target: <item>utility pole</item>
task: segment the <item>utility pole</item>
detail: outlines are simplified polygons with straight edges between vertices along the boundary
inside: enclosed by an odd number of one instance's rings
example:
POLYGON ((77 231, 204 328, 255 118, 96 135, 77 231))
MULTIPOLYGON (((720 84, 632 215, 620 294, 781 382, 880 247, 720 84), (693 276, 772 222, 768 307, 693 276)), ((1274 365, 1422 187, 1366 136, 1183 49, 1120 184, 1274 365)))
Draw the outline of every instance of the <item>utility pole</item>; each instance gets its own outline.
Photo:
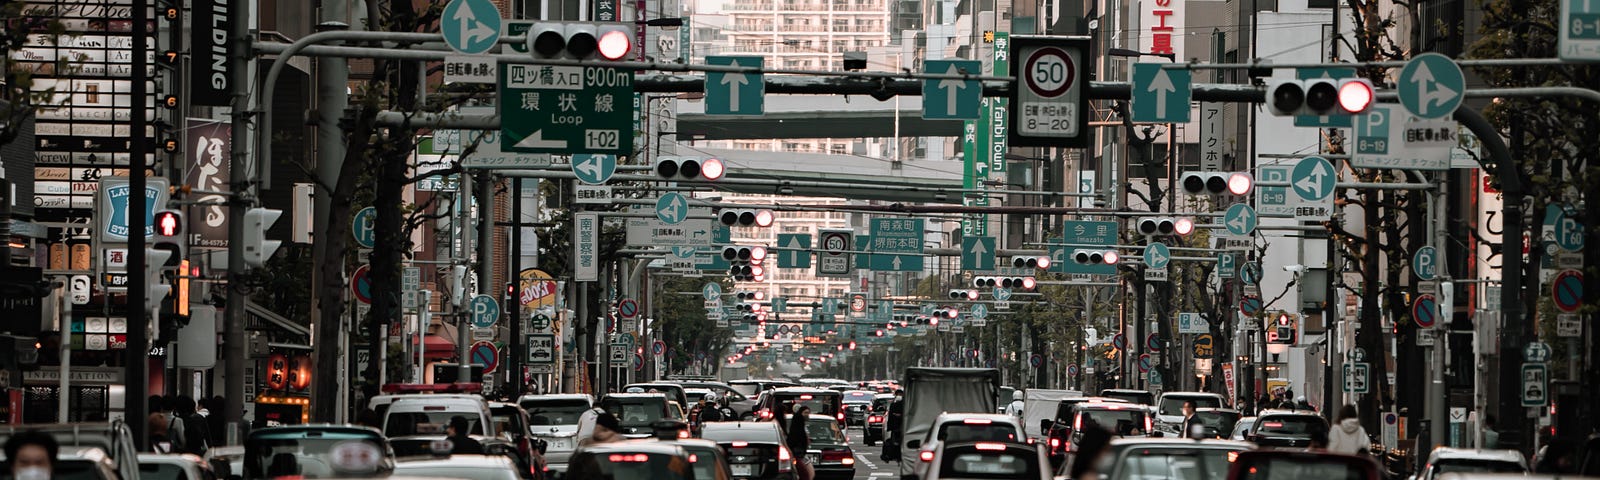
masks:
MULTIPOLYGON (((231 284, 242 277, 244 269, 242 237, 244 230, 243 220, 250 190, 251 158, 252 151, 249 139, 253 138, 249 116, 250 89, 241 87, 254 84, 251 60, 253 53, 249 24, 249 8, 230 8, 227 14, 229 23, 229 84, 237 86, 231 99, 230 125, 233 138, 230 162, 228 209, 228 274, 230 287, 226 289, 226 305, 223 311, 224 317, 224 396, 229 399, 221 412, 228 425, 225 433, 227 445, 241 444, 246 425, 243 417, 245 364, 249 349, 246 344, 244 298, 231 284)), ((133 398, 144 399, 143 395, 129 395, 133 398)), ((255 128, 269 128, 263 125, 255 128)))
MULTIPOLYGON (((145 132, 148 126, 146 81, 131 81, 131 132, 131 146, 129 182, 131 193, 127 206, 138 214, 128 215, 128 282, 126 300, 126 312, 131 324, 127 334, 128 346, 124 352, 126 368, 125 376, 126 392, 124 410, 129 418, 142 419, 148 412, 148 379, 149 349, 146 325, 152 312, 145 308, 148 282, 157 281, 146 277, 146 228, 148 220, 144 212, 147 204, 146 154, 151 152, 145 132)), ((132 24, 132 69, 136 72, 145 72, 147 67, 149 0, 133 0, 132 24)), ((147 423, 141 421, 128 422, 136 444, 142 452, 148 444, 147 423)), ((69 394, 62 390, 61 395, 69 394)))
POLYGON ((515 178, 510 181, 512 190, 511 205, 510 237, 507 258, 508 265, 507 272, 508 285, 505 309, 508 318, 509 344, 501 362, 504 370, 508 372, 508 386, 511 397, 515 400, 523 391, 524 376, 522 345, 520 286, 522 228, 523 179, 515 178))
MULTIPOLYGON (((348 62, 346 58, 329 56, 318 58, 316 74, 317 108, 317 132, 316 175, 321 186, 314 194, 313 270, 332 269, 343 271, 343 251, 334 250, 328 227, 334 220, 331 215, 335 187, 343 170, 347 150, 342 118, 348 104, 348 62)), ((342 312, 331 312, 321 306, 338 300, 319 296, 330 286, 317 284, 329 277, 320 273, 313 274, 313 322, 316 326, 313 353, 316 364, 328 368, 338 363, 340 339, 346 334, 341 325, 342 312)), ((229 349, 229 354, 238 357, 237 371, 229 369, 228 382, 243 381, 246 349, 243 344, 244 297, 230 288, 229 307, 230 322, 229 335, 239 334, 237 347, 229 349)), ((325 0, 320 11, 319 31, 340 30, 350 27, 347 22, 348 0, 325 0)), ((313 375, 312 393, 319 403, 330 402, 335 398, 331 393, 344 389, 347 381, 332 374, 313 375)), ((242 244, 230 240, 230 274, 242 275, 244 271, 242 244)), ((250 170, 235 168, 231 173, 234 178, 236 192, 248 192, 250 170)), ((229 218, 240 219, 255 199, 252 194, 233 204, 229 218)), ((230 239, 243 238, 243 220, 230 223, 230 239)), ((330 412, 317 405, 312 406, 319 411, 318 421, 332 421, 332 417, 320 415, 330 412)), ((230 383, 229 398, 242 399, 242 382, 237 394, 230 383)), ((235 21, 235 28, 248 25, 244 20, 235 21)), ((264 135, 255 135, 256 138, 271 138, 264 135)), ((256 127, 270 129, 270 124, 256 127)))

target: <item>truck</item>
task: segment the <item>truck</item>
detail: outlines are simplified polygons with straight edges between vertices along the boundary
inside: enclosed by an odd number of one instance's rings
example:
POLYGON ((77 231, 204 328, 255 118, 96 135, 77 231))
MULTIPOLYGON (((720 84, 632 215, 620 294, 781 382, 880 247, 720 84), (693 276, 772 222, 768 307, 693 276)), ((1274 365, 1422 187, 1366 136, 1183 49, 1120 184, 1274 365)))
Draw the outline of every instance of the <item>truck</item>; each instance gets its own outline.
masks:
POLYGON ((918 458, 904 458, 904 452, 916 453, 918 449, 907 444, 913 441, 921 441, 940 413, 980 413, 989 414, 997 411, 1001 381, 1000 370, 989 368, 934 368, 914 367, 906 369, 902 382, 903 393, 900 409, 900 420, 890 435, 898 450, 885 452, 886 459, 898 461, 898 470, 902 480, 915 480, 914 468, 918 458))
POLYGON ((1026 435, 1030 438, 1042 441, 1049 432, 1041 428, 1041 421, 1054 420, 1060 401, 1065 399, 1083 397, 1082 391, 1033 388, 1024 391, 1024 398, 1022 422, 1026 435))

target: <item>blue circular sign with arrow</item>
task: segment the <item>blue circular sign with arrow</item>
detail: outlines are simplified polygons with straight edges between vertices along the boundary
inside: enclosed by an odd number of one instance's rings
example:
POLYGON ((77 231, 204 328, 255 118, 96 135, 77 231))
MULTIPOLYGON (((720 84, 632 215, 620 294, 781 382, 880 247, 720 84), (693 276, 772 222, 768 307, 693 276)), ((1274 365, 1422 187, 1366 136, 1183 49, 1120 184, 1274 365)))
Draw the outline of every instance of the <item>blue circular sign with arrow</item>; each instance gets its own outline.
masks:
POLYGON ((1411 114, 1424 119, 1449 118, 1464 100, 1465 82, 1462 70, 1450 57, 1436 53, 1425 53, 1416 56, 1406 63, 1400 73, 1396 87, 1402 105, 1411 114))
POLYGON ((616 156, 607 154, 573 154, 571 162, 571 168, 576 178, 583 183, 593 185, 602 185, 609 181, 616 169, 616 156))
POLYGON ((667 192, 658 199, 655 212, 658 219, 667 224, 677 224, 682 222, 686 219, 688 212, 688 207, 686 198, 681 194, 674 192, 667 192))
POLYGON ((1224 224, 1228 232, 1232 235, 1238 237, 1250 236, 1257 227, 1257 214, 1253 207, 1244 203, 1237 203, 1230 207, 1226 212, 1224 219, 1224 224))
POLYGON ((1327 159, 1319 156, 1309 156, 1296 163, 1291 174, 1291 187, 1302 200, 1310 202, 1318 202, 1323 201, 1333 194, 1337 176, 1333 166, 1327 159))
POLYGON ((496 6, 488 0, 452 0, 443 10, 439 19, 441 30, 445 40, 450 48, 460 53, 473 55, 486 53, 499 41, 502 19, 496 6))
POLYGON ((1170 261, 1171 257, 1170 249, 1164 243, 1156 242, 1146 246, 1144 253, 1144 260, 1147 267, 1155 269, 1163 269, 1167 267, 1170 261))

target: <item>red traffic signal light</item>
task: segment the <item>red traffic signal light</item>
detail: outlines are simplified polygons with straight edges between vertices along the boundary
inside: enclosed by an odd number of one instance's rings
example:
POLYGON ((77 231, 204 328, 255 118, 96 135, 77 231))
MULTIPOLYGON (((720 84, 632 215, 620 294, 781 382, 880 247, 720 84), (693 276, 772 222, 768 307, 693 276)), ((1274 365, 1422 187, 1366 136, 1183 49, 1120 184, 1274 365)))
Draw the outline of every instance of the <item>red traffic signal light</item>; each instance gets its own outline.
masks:
POLYGON ((163 210, 155 213, 154 220, 154 225, 157 235, 161 237, 182 237, 184 224, 181 212, 170 210, 163 210))
POLYGON ((1342 81, 1338 88, 1338 102, 1340 107, 1344 112, 1353 114, 1365 112, 1371 105, 1375 97, 1373 84, 1365 79, 1350 79, 1342 81))

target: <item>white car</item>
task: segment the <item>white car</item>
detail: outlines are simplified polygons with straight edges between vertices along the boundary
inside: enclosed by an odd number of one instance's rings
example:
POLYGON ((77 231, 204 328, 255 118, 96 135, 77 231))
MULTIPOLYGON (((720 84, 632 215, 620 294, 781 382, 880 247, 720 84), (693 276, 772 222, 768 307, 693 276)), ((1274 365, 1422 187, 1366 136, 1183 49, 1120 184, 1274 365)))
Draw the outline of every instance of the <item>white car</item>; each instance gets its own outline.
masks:
POLYGON ((449 478, 469 480, 520 480, 517 464, 510 458, 499 455, 447 455, 436 457, 431 456, 402 458, 396 462, 393 475, 397 477, 418 477, 449 478))
POLYGON ((1482 449, 1469 449, 1440 447, 1434 449, 1429 455, 1427 464, 1416 478, 1420 480, 1434 480, 1446 473, 1525 473, 1530 470, 1524 456, 1516 450, 1482 449))
POLYGON ((1053 478, 1049 462, 1043 448, 1039 445, 1004 442, 962 442, 945 444, 932 453, 926 463, 926 470, 918 476, 923 480, 958 479, 985 479, 1048 480, 1053 478))
POLYGON ((997 442, 1002 444, 1007 443, 1028 444, 1018 417, 1004 414, 942 413, 935 420, 923 439, 910 441, 907 446, 917 449, 917 460, 912 469, 913 474, 920 478, 926 479, 925 473, 935 459, 937 450, 945 443, 997 442))
POLYGON ((1221 394, 1200 392, 1163 392, 1158 398, 1156 405, 1156 415, 1155 428, 1163 436, 1181 436, 1179 431, 1184 420, 1182 408, 1185 403, 1192 402, 1195 408, 1221 408, 1225 406, 1221 394))
POLYGON ((141 480, 212 480, 219 477, 213 473, 211 466, 199 456, 190 454, 167 454, 139 453, 138 458, 142 475, 141 480))
POLYGON ((594 398, 587 394, 548 394, 546 395, 527 395, 520 398, 518 404, 528 412, 530 433, 546 442, 545 460, 550 469, 559 472, 566 472, 568 460, 577 446, 580 420, 584 413, 594 406, 594 398))

